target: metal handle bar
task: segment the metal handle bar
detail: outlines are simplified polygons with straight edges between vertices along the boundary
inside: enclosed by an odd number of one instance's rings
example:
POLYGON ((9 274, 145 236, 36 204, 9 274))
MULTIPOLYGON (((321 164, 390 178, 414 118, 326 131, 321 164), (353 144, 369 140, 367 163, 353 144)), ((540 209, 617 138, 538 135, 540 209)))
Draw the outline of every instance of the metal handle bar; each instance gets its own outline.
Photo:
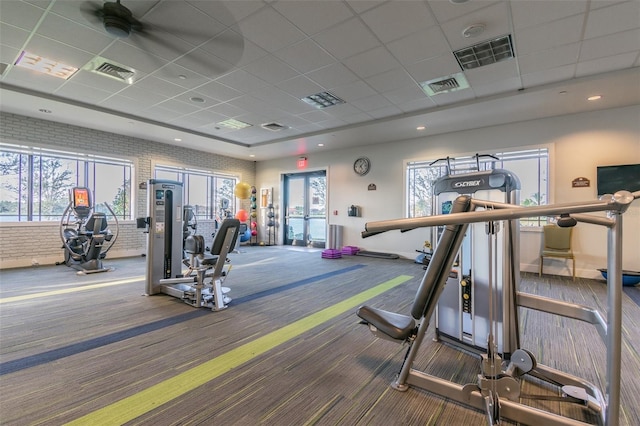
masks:
MULTIPOLYGON (((415 218, 397 219, 371 222, 365 223, 365 231, 361 233, 363 238, 391 230, 410 230, 415 228, 456 224, 483 222, 498 220, 513 220, 527 217, 554 216, 563 214, 596 212, 603 211, 615 211, 623 213, 635 198, 640 198, 640 191, 632 193, 625 191, 618 191, 617 193, 602 200, 588 201, 576 203, 561 203, 549 205, 525 207, 479 200, 473 200, 474 207, 484 207, 492 210, 464 212, 415 218)), ((607 226, 609 221, 599 218, 592 218, 576 215, 577 219, 584 219, 584 221, 607 226)))

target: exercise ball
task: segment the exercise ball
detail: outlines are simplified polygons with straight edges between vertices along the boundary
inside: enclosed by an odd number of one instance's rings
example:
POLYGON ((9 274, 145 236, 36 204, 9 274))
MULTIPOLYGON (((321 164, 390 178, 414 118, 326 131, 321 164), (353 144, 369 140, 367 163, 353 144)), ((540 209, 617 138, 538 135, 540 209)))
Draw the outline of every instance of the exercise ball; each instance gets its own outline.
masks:
POLYGON ((255 186, 252 186, 251 188, 251 192, 252 194, 256 194, 257 192, 257 190, 255 186))
POLYGON ((257 216, 257 214, 255 211, 251 213, 251 217, 254 218, 258 217, 257 216))
POLYGON ((252 236, 256 236, 257 234, 257 230, 253 229, 255 230, 251 230, 251 234, 252 236))
POLYGON ((247 221, 248 217, 248 213, 244 209, 240 209, 236 214, 236 216, 235 217, 242 222, 243 222, 247 221))
POLYGON ((257 207, 256 203, 255 202, 251 204, 251 209, 256 209, 257 207))
POLYGON ((251 224, 251 228, 255 228, 257 227, 257 223, 254 221, 252 221, 251 224))
POLYGON ((249 229, 247 229, 244 233, 240 235, 240 242, 244 242, 248 241, 251 237, 251 233, 249 229))
POLYGON ((235 196, 240 199, 246 199, 250 197, 251 190, 251 186, 248 183, 244 182, 240 182, 235 186, 234 193, 235 196))
POLYGON ((257 199, 255 195, 253 195, 250 197, 250 201, 254 203, 255 203, 257 199))

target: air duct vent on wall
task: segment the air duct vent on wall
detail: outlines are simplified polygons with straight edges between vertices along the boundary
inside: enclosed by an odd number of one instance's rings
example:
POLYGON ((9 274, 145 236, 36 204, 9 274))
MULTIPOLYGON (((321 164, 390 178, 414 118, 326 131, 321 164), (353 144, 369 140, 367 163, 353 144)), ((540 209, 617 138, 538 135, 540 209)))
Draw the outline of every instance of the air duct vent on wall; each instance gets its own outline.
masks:
POLYGON ((83 69, 124 82, 128 84, 132 84, 136 75, 136 71, 123 65, 107 59, 105 58, 97 57, 86 65, 83 69))
POLYGON ((266 123, 261 125, 262 128, 272 131, 280 131, 287 128, 287 126, 282 125, 278 123, 272 122, 274 123, 266 123))

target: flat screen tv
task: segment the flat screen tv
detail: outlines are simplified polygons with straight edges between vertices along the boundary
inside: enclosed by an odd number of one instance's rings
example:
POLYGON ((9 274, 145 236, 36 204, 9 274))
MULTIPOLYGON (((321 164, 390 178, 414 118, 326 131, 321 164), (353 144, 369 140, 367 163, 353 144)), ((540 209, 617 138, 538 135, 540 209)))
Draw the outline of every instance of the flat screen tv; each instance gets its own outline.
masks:
POLYGON ((620 190, 626 190, 631 192, 640 191, 640 164, 630 164, 626 165, 597 166, 597 188, 598 196, 605 194, 613 194, 620 190))

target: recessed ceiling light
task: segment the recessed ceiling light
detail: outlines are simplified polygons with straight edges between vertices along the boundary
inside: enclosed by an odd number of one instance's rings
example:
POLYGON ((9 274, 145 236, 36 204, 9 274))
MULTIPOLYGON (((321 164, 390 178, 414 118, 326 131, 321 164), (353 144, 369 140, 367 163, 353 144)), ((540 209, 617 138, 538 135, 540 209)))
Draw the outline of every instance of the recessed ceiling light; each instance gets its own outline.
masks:
POLYGON ((592 101, 599 100, 602 98, 602 95, 593 95, 595 96, 591 96, 587 98, 588 101, 592 101))
POLYGON ((242 129, 253 126, 251 124, 243 122, 238 120, 232 119, 228 119, 217 123, 218 126, 221 126, 227 128, 236 130, 241 129, 242 129))
POLYGON ((250 154, 249 157, 254 158, 255 156, 255 154, 250 154))
POLYGON ((427 128, 424 126, 419 126, 415 129, 418 130, 424 130, 427 128))
POLYGON ((199 97, 191 97, 190 100, 195 103, 203 103, 206 101, 203 98, 199 97))
POLYGON ((64 64, 55 60, 46 58, 24 51, 23 51, 15 64, 17 66, 29 69, 52 76, 65 79, 65 80, 71 77, 79 68, 64 64))
POLYGON ((182 80, 186 80, 187 78, 186 76, 181 74, 182 75, 178 75, 178 78, 182 80))
POLYGON ((183 140, 180 138, 174 138, 174 141, 176 142, 180 142, 183 140))
POLYGON ((325 145, 322 143, 318 143, 319 148, 320 147, 323 147, 325 145))

